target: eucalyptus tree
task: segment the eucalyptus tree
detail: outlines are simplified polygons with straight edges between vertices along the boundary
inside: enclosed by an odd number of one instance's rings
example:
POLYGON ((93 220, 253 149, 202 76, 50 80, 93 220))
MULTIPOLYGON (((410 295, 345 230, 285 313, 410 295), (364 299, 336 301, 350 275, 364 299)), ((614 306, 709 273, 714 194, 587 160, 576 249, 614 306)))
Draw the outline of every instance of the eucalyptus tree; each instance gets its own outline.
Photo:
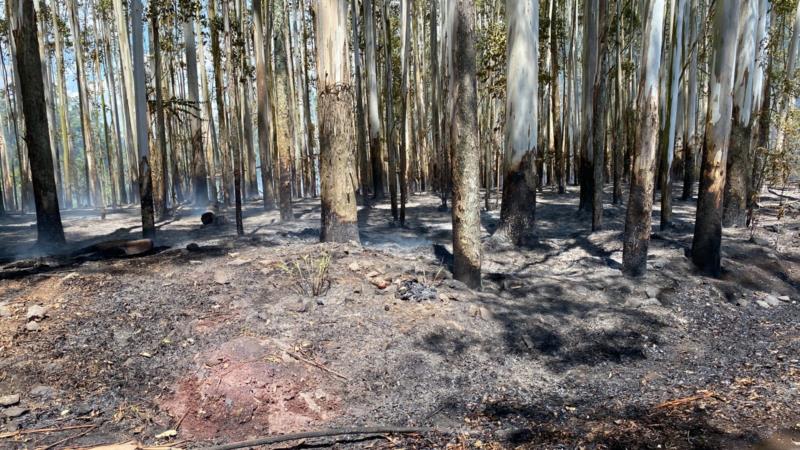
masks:
POLYGON ((756 91, 760 96, 760 86, 756 87, 754 83, 760 71, 757 65, 758 48, 761 44, 759 33, 759 0, 742 0, 742 12, 739 17, 740 22, 733 93, 733 113, 731 129, 730 145, 726 168, 726 182, 723 197, 723 225, 727 226, 740 227, 746 224, 747 209, 753 162, 751 147, 753 126, 756 118, 756 91))
POLYGON ((75 55, 76 82, 78 87, 82 137, 84 154, 84 171, 87 183, 84 193, 85 199, 88 205, 103 207, 102 190, 95 161, 94 141, 92 131, 90 104, 86 76, 86 68, 83 45, 83 35, 78 18, 78 9, 76 0, 69 0, 68 5, 75 55))
POLYGON ((633 167, 631 171, 630 191, 626 216, 623 244, 623 272, 630 276, 640 276, 645 274, 651 229, 654 181, 654 172, 659 130, 659 76, 664 29, 665 0, 653 0, 647 13, 643 37, 640 96, 638 101, 639 117, 636 140, 637 144, 633 151, 633 167))
POLYGON ((454 257, 453 270, 454 278, 473 288, 479 287, 481 283, 480 200, 479 186, 480 180, 480 153, 479 142, 475 37, 475 12, 473 0, 450 0, 454 3, 451 10, 451 35, 459 37, 451 45, 449 91, 452 95, 452 116, 450 117, 452 136, 450 140, 452 159, 452 203, 453 253, 454 257))
POLYGON ((691 253, 694 264, 702 271, 716 276, 721 273, 721 239, 723 190, 726 177, 725 167, 730 139, 732 112, 732 91, 735 67, 737 35, 740 0, 719 0, 714 9, 713 18, 713 53, 709 78, 709 96, 706 116, 705 133, 700 185, 691 253))
POLYGON ((279 175, 278 189, 280 213, 281 220, 285 222, 294 220, 292 209, 292 123, 290 104, 290 81, 288 64, 287 43, 282 34, 283 27, 288 26, 288 19, 283 8, 275 7, 276 31, 274 38, 274 96, 273 96, 275 115, 277 154, 278 162, 277 167, 279 175))
MULTIPOLYGON (((367 115, 369 123, 369 142, 372 173, 372 182, 373 198, 379 200, 384 197, 383 170, 383 160, 381 146, 382 127, 380 118, 377 73, 375 20, 373 8, 373 0, 363 0, 363 4, 365 31, 365 42, 367 85, 367 115)), ((435 15, 435 8, 431 13, 435 15)))
POLYGON ((26 129, 26 141, 31 168, 33 189, 37 219, 37 244, 45 246, 57 245, 65 241, 60 214, 51 148, 45 98, 42 65, 33 0, 12 0, 15 13, 11 15, 11 29, 16 47, 16 69, 19 75, 21 97, 26 129))
POLYGON ((196 19, 196 9, 198 4, 192 1, 184 1, 182 5, 183 33, 185 49, 189 100, 194 110, 191 114, 190 122, 192 154, 192 174, 195 206, 202 206, 208 203, 208 192, 205 160, 200 119, 199 88, 197 60, 197 52, 195 42, 194 23, 196 19))
POLYGON ((347 15, 348 5, 346 0, 316 0, 316 25, 318 89, 318 107, 320 147, 321 201, 321 242, 359 242, 355 188, 357 174, 356 157, 354 144, 353 115, 353 99, 348 52, 347 15))
POLYGON ((664 130, 666 134, 666 139, 662 139, 661 144, 663 148, 661 155, 661 183, 660 187, 661 195, 661 207, 660 226, 662 230, 670 228, 672 220, 672 167, 674 156, 677 127, 679 120, 679 96, 681 89, 681 75, 683 67, 683 56, 684 24, 687 0, 677 0, 674 4, 674 11, 672 11, 671 54, 669 61, 669 78, 666 84, 666 93, 668 97, 668 105, 664 130))
POLYGON ((538 136, 538 83, 539 19, 538 0, 508 0, 506 4, 506 14, 508 26, 507 37, 507 62, 505 136, 505 149, 503 163, 503 189, 499 227, 495 233, 496 239, 508 239, 516 245, 522 245, 534 235, 537 178, 535 170, 538 136))

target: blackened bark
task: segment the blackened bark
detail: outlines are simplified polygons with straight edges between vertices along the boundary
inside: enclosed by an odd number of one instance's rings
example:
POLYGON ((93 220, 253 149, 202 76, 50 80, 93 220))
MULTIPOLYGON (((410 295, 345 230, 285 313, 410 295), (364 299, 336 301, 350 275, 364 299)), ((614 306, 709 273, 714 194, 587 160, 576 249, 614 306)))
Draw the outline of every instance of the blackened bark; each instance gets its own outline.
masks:
POLYGON ((44 93, 44 86, 37 34, 37 28, 33 0, 21 0, 21 15, 18 19, 19 23, 13 33, 17 49, 16 53, 26 133, 26 141, 32 176, 33 189, 37 218, 37 244, 46 246, 65 242, 60 215, 51 149, 44 93))
POLYGON ((475 18, 473 0, 454 0, 456 3, 453 21, 453 36, 459 37, 453 42, 452 57, 453 64, 451 78, 453 100, 452 135, 451 143, 452 149, 452 214, 453 228, 454 278, 474 288, 481 286, 480 199, 479 191, 480 175, 480 155, 478 131, 476 61, 474 24, 475 18))

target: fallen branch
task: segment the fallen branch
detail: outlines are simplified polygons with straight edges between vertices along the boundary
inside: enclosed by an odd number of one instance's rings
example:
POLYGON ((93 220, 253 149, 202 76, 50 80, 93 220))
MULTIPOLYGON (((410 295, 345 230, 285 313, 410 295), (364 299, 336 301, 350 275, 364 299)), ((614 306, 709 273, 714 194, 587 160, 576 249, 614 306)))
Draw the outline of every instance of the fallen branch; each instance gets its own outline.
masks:
POLYGON ((705 399, 717 396, 713 392, 706 390, 697 391, 699 395, 690 396, 672 400, 664 402, 656 406, 656 409, 674 408, 680 406, 691 403, 696 401, 705 399))
POLYGON ((286 350, 286 353, 293 358, 322 370, 331 374, 347 381, 351 380, 344 375, 341 374, 320 364, 310 360, 304 358, 290 351, 286 350))
POLYGON ((767 190, 774 195, 791 200, 798 201, 800 201, 800 198, 788 195, 778 192, 771 188, 767 190))
POLYGON ((336 429, 308 432, 295 433, 269 437, 203 448, 199 450, 233 450, 242 448, 266 445, 295 440, 346 435, 383 434, 407 434, 431 432, 449 433, 446 431, 433 428, 382 427, 368 427, 364 428, 342 429, 336 429))
POLYGON ((4 439, 24 435, 40 433, 58 432, 78 429, 91 428, 96 425, 91 424, 86 425, 82 425, 70 426, 59 428, 42 428, 38 429, 22 430, 0 434, 0 439, 4 439))
POLYGON ((100 424, 93 426, 85 431, 76 434, 63 439, 59 441, 41 448, 40 450, 47 450, 65 443, 69 441, 83 436, 89 433, 100 426, 100 424))

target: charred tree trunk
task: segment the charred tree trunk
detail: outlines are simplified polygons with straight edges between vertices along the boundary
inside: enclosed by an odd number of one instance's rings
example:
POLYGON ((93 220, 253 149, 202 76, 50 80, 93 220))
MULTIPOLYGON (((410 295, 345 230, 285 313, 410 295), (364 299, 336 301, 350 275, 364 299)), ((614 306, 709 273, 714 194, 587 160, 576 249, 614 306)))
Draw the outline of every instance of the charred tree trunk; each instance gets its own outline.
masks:
POLYGON ((478 108, 477 93, 476 61, 474 24, 475 20, 473 0, 455 0, 452 35, 459 38, 452 43, 452 68, 450 80, 451 86, 449 91, 453 99, 453 114, 451 118, 452 186, 452 199, 453 245, 454 263, 453 270, 454 278, 473 288, 481 286, 480 200, 479 187, 480 181, 480 156, 477 112, 478 108))
POLYGON ((641 276, 645 274, 651 229, 654 181, 654 170, 659 130, 659 75, 663 36, 665 0, 655 0, 648 14, 644 35, 645 43, 639 103, 640 118, 637 133, 636 146, 633 150, 633 166, 623 242, 623 272, 629 276, 641 276))
POLYGON ((322 212, 321 242, 359 242, 355 188, 357 183, 356 160, 352 122, 353 93, 350 83, 346 27, 347 23, 347 0, 319 0, 317 6, 317 56, 319 100, 320 148, 321 194, 322 212))
POLYGON ((538 2, 530 0, 521 1, 507 0, 508 46, 507 86, 506 101, 504 174, 500 224, 495 236, 500 239, 508 239, 516 245, 521 245, 534 237, 537 178, 535 163, 537 158, 538 120, 538 33, 539 27, 538 2))
POLYGON ((736 51, 739 5, 739 0, 723 0, 714 11, 714 28, 713 45, 715 56, 713 60, 710 74, 709 89, 712 95, 708 102, 704 147, 694 235, 691 254, 694 263, 701 271, 717 277, 721 272, 722 204, 726 174, 725 170, 731 126, 732 112, 732 100, 731 95, 733 82, 736 51))
POLYGON ((36 15, 34 9, 33 0, 14 0, 14 8, 21 16, 15 17, 12 26, 13 37, 16 44, 16 65, 19 75, 26 134, 26 140, 32 175, 33 190, 37 219, 37 243, 42 246, 56 245, 65 242, 60 214, 50 141, 45 98, 42 66, 37 35, 36 15))

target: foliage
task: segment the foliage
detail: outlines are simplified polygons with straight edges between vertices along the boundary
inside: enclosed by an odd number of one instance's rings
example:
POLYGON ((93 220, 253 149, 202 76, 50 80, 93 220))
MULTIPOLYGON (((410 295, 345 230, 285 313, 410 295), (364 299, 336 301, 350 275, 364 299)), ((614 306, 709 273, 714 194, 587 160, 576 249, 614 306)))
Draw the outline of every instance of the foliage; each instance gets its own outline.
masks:
POLYGON ((477 63, 478 67, 477 72, 478 78, 482 86, 485 86, 488 95, 494 98, 502 98, 505 96, 506 74, 506 50, 507 42, 506 27, 504 22, 499 20, 490 23, 482 30, 477 35, 477 63))
POLYGON ((288 263, 280 263, 279 268, 292 278, 294 282, 294 287, 300 295, 322 296, 330 287, 331 283, 329 272, 331 261, 331 255, 326 252, 322 252, 317 258, 310 255, 304 255, 295 261, 288 263))

